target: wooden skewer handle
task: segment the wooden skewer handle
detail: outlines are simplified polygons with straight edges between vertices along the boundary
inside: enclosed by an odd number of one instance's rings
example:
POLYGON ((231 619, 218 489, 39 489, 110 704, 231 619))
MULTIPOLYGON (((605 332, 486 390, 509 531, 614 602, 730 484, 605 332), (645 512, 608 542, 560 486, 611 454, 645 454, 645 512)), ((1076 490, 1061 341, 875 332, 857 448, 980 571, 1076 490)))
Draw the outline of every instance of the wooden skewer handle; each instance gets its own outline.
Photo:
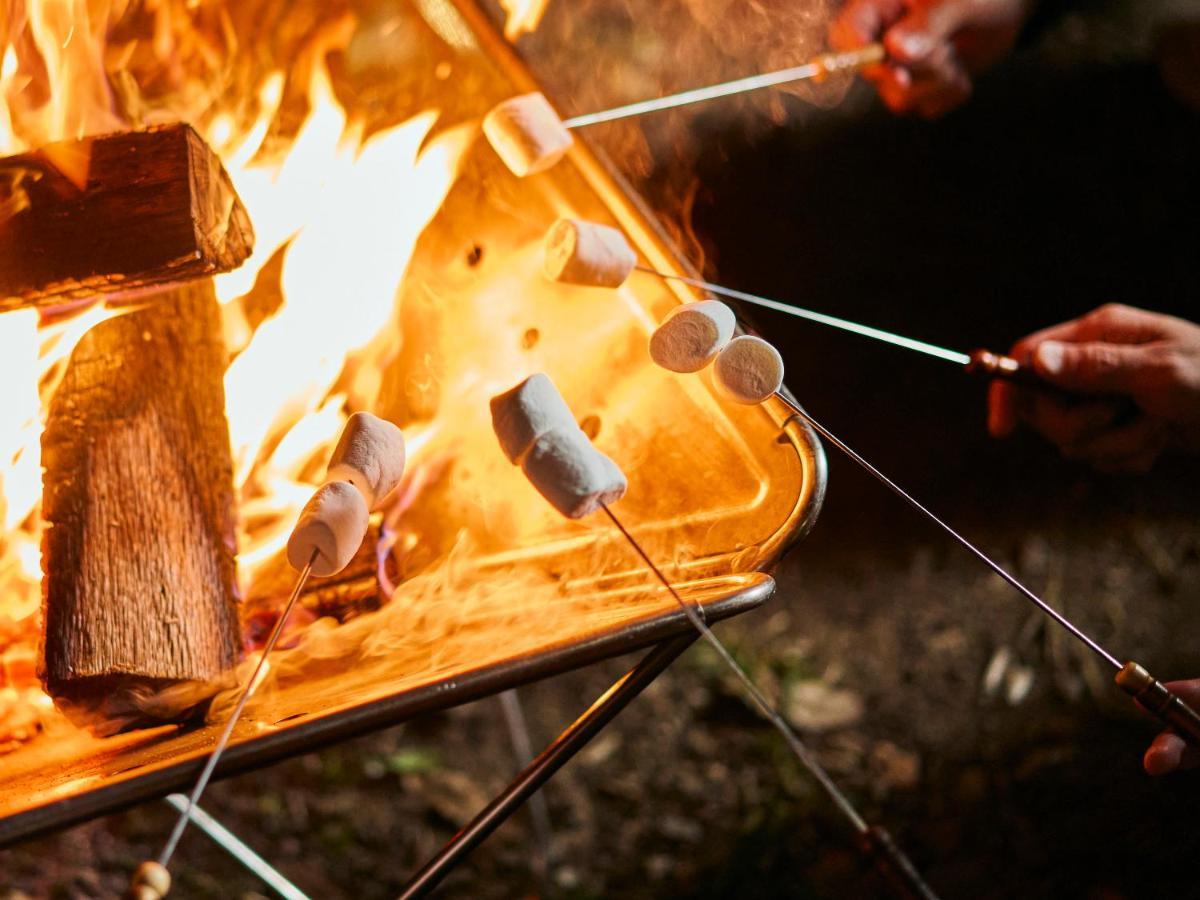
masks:
POLYGON ((939 900, 938 896, 924 880, 920 873, 894 840, 887 830, 879 826, 870 826, 860 834, 860 842, 864 853, 871 858, 877 870, 899 896, 911 900, 939 900))
POLYGON ((1155 678, 1144 667, 1130 660, 1117 674, 1115 679, 1118 686, 1137 701, 1142 706, 1172 728, 1193 746, 1200 747, 1200 714, 1176 694, 1155 678))
POLYGON ((967 374, 989 379, 1001 379, 1019 384, 1053 390, 1055 389, 1038 376, 1031 366, 1024 364, 1013 358, 984 349, 976 349, 969 354, 970 360, 965 367, 967 374))

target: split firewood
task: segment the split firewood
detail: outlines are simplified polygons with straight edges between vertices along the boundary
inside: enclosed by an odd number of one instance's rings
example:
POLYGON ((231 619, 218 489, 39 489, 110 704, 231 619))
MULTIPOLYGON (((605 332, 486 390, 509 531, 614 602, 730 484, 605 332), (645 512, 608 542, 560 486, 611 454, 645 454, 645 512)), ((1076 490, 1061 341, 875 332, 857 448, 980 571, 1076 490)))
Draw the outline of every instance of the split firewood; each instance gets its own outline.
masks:
POLYGON ((232 462, 224 405, 223 377, 226 360, 219 309, 209 280, 156 292, 148 306, 97 325, 79 343, 50 406, 43 442, 45 535, 43 549, 45 584, 43 677, 47 690, 74 719, 102 730, 140 719, 172 719, 214 693, 220 676, 238 661, 241 645, 236 600, 232 462))
POLYGON ((14 302, 44 304, 92 292, 139 286, 135 307, 91 329, 77 345, 49 407, 43 440, 44 622, 39 672, 50 695, 75 720, 104 733, 130 724, 180 718, 216 692, 242 653, 235 580, 235 521, 231 451, 225 412, 223 379, 228 357, 210 273, 237 267, 251 252, 252 235, 247 214, 215 156, 186 125, 113 136, 45 149, 27 158, 54 161, 36 183, 32 204, 0 224, 0 293, 14 302))
POLYGON ((248 257, 254 238, 249 218, 218 158, 189 125, 179 124, 143 131, 114 134, 49 145, 37 151, 0 160, 0 187, 7 185, 5 216, 0 225, 0 311, 31 305, 47 306, 98 294, 176 283, 236 268, 248 257))

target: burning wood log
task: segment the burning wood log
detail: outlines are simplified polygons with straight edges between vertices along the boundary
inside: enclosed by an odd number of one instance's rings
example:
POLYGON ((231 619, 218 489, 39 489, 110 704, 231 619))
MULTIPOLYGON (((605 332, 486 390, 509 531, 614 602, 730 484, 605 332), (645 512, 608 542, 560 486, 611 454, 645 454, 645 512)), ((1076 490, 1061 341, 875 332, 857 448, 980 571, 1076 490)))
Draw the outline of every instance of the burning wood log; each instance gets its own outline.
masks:
MULTIPOLYGON (((47 690, 70 716, 103 732, 137 721, 177 718, 217 690, 220 676, 238 661, 241 645, 236 599, 232 462, 222 383, 228 357, 212 281, 203 278, 138 293, 139 307, 93 327, 76 347, 50 406, 43 439, 44 491, 44 632, 40 670, 47 690)), ((83 194, 39 195, 32 206, 0 227, 0 268, 4 294, 37 304, 81 290, 153 285, 232 268, 249 256, 252 238, 248 218, 219 162, 187 125, 92 140, 89 170, 83 194), (8 269, 4 261, 28 256, 35 263, 8 269)))
POLYGON ((139 132, 121 133, 49 145, 37 151, 0 160, 0 176, 7 176, 7 218, 0 222, 0 312, 28 305, 50 305, 103 292, 121 291, 183 281, 235 268, 248 257, 254 239, 251 224, 219 160, 189 125, 179 124, 139 132))
POLYGON ((79 720, 171 717, 211 694, 212 682, 237 662, 241 645, 236 598, 232 467, 222 379, 226 361, 219 310, 209 281, 158 291, 149 307, 111 319, 92 329, 77 347, 51 405, 43 441, 44 487, 43 514, 49 526, 44 541, 45 598, 43 676, 48 692, 79 720))

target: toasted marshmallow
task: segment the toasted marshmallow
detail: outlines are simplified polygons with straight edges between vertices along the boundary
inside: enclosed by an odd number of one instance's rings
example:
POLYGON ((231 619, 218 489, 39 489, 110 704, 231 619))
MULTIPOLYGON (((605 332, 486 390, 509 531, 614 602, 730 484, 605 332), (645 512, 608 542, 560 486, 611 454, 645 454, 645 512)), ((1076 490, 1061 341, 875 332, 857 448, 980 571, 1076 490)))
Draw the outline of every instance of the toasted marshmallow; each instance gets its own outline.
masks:
POLYGON ((361 492, 368 509, 374 509, 398 484, 403 474, 406 456, 404 439, 401 431, 395 424, 366 412, 357 412, 349 418, 331 457, 326 480, 334 482, 349 482, 361 492))
POLYGON ((541 172, 551 167, 562 158, 573 143, 573 137, 543 94, 536 92, 511 98, 495 106, 483 119, 483 131, 495 151, 511 171, 520 178, 541 172))
POLYGON ((722 302, 714 299, 680 305, 668 314, 650 338, 649 351, 655 363, 673 372, 688 373, 699 371, 709 364, 730 341, 736 327, 736 319, 732 309, 722 302))
POLYGON ((637 255, 622 232, 614 228, 596 223, 570 219, 559 219, 546 234, 545 246, 544 273, 552 280, 574 285, 614 288, 624 283, 636 265, 637 255))
POLYGON ((368 506, 361 491, 348 482, 335 481, 326 484, 317 490, 302 511, 298 522, 289 539, 287 547, 288 562, 297 570, 302 570, 317 553, 312 570, 313 575, 323 577, 335 574, 343 569, 357 553, 367 532, 369 517, 368 506))
POLYGON ((714 364, 715 382, 722 393, 736 402, 751 405, 764 401, 783 386, 784 366, 781 355, 771 344, 755 336, 744 335, 732 339, 718 355, 714 364))
POLYGON ((598 510, 602 504, 612 503, 624 496, 628 482, 616 463, 596 449, 580 429, 574 425, 569 428, 558 428, 542 434, 535 442, 522 463, 522 470, 533 485, 558 511, 568 518, 577 519, 598 510))
POLYGON ((539 373, 529 377, 512 389, 492 398, 490 403, 494 429, 502 450, 511 463, 519 464, 541 434, 555 429, 576 427, 574 416, 549 376, 539 373))

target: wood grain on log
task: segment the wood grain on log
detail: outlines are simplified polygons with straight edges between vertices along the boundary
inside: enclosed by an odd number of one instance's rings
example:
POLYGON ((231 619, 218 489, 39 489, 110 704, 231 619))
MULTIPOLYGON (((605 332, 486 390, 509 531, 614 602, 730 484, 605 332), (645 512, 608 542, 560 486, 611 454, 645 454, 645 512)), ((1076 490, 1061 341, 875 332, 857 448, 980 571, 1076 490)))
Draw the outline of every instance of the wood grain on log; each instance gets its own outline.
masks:
POLYGON ((254 239, 250 220, 217 156, 188 125, 179 124, 142 131, 108 135, 51 145, 32 153, 0 159, 0 176, 7 176, 10 188, 24 195, 7 205, 8 215, 0 223, 0 311, 31 305, 46 306, 105 292, 132 290, 195 278, 234 269, 250 255, 254 239))
POLYGON ((187 707, 207 695, 209 684, 238 660, 240 649, 235 580, 235 525, 230 444, 224 409, 223 375, 227 363, 219 310, 209 279, 155 292, 145 307, 109 320, 90 330, 75 350, 51 404, 43 440, 44 489, 43 514, 48 524, 43 549, 45 608, 42 671, 47 690, 62 704, 86 716, 117 717, 132 703, 134 718, 145 693, 192 682, 196 691, 175 692, 187 707))

